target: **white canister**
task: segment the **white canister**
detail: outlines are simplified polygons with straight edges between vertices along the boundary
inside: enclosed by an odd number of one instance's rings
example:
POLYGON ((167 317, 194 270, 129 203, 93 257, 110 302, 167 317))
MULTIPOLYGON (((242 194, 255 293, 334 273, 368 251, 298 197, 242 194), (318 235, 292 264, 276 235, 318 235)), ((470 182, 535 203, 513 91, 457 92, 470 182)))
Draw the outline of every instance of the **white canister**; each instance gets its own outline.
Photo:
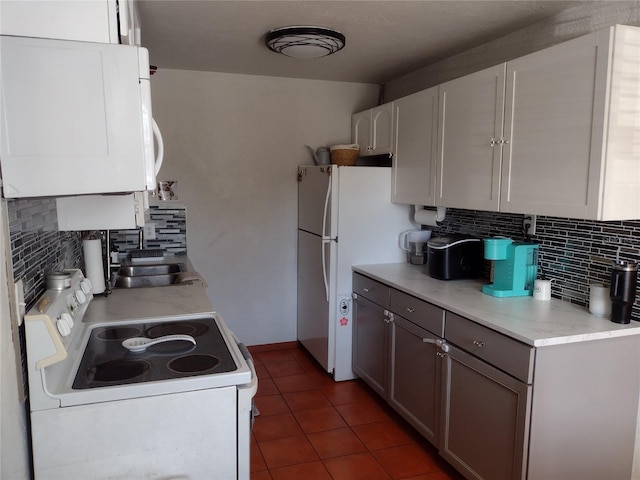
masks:
POLYGON ((590 284, 589 303, 589 312, 594 315, 602 317, 608 317, 611 312, 611 307, 610 290, 608 286, 598 283, 590 284))
POLYGON ((551 299, 551 280, 543 280, 537 279, 534 281, 533 298, 537 300, 547 301, 551 299))

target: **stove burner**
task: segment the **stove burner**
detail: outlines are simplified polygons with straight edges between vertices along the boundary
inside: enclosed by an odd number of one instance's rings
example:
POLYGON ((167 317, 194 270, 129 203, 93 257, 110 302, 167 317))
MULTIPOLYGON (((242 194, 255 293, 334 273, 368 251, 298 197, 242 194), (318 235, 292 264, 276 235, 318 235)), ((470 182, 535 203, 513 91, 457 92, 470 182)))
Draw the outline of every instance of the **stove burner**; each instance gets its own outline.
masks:
POLYGON ((189 322, 175 322, 158 324, 150 328, 146 331, 146 336, 150 338, 155 338, 167 335, 182 334, 190 335, 194 337, 201 336, 209 330, 209 327, 205 324, 198 322, 187 321, 189 322))
POLYGON ((102 340, 123 340, 128 338, 140 336, 142 331, 140 328, 122 326, 124 327, 112 327, 106 328, 96 334, 96 337, 102 340))
POLYGON ((217 357, 210 355, 195 354, 180 357, 169 362, 168 367, 171 370, 181 373, 190 373, 203 372, 211 369, 218 365, 221 361, 217 357))
POLYGON ((133 361, 127 360, 112 360, 90 367, 86 372, 86 377, 89 382, 117 382, 134 378, 142 375, 150 369, 151 364, 144 360, 137 360, 133 361))
POLYGON ((73 390, 131 385, 160 381, 177 381, 184 377, 216 375, 236 371, 238 367, 214 318, 210 317, 198 317, 181 320, 172 320, 165 322, 150 321, 146 323, 113 324, 97 327, 91 332, 72 386, 73 390), (122 341, 128 338, 137 337, 157 338, 169 334, 187 334, 196 338, 196 346, 184 341, 162 343, 149 347, 145 352, 133 353, 122 346, 122 341))
POLYGON ((168 342, 165 342, 150 346, 145 350, 151 354, 164 355, 176 355, 185 354, 190 352, 196 349, 196 345, 194 345, 190 342, 184 341, 172 341, 168 342))

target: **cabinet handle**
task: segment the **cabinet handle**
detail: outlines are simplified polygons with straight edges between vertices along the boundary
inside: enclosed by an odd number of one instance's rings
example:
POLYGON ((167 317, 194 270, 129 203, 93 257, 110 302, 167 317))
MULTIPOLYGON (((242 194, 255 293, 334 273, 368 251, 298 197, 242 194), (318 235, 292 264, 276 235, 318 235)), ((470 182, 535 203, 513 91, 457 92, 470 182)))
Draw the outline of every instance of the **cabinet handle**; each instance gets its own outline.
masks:
POLYGON ((358 299, 358 295, 356 293, 352 293, 352 299, 356 300, 358 299))
POLYGON ((492 137, 490 144, 491 147, 493 147, 498 144, 500 143, 498 142, 493 138, 492 137))
POLYGON ((445 354, 441 352, 437 352, 436 355, 441 358, 444 358, 445 356, 445 354))
POLYGON ((406 311, 409 313, 414 313, 415 311, 415 309, 414 308, 406 307, 406 311))
POLYGON ((484 341, 476 340, 474 340, 472 344, 478 348, 482 348, 484 345, 484 341))
POLYGON ((373 287, 367 288, 369 287, 365 287, 364 289, 363 287, 363 291, 366 293, 369 293, 375 289, 373 287))

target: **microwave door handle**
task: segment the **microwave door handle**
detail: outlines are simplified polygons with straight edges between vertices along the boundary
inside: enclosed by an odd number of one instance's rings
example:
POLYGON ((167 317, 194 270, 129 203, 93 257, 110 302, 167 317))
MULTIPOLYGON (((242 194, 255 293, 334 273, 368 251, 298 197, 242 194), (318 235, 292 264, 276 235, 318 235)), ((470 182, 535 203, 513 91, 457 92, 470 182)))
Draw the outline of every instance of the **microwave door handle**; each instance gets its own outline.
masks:
POLYGON ((153 132, 157 142, 158 150, 155 162, 155 172, 157 176, 158 174, 163 162, 164 150, 163 138, 162 137, 161 132, 155 120, 152 117, 152 124, 153 132))

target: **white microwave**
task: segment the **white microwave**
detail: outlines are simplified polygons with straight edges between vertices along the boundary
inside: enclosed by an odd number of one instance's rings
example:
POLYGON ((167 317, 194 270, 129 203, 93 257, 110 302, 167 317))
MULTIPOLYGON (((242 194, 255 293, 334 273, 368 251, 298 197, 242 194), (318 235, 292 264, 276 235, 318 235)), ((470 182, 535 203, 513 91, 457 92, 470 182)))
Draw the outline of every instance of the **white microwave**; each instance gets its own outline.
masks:
POLYGON ((3 197, 8 198, 56 196, 154 191, 161 158, 154 155, 154 129, 158 137, 158 152, 162 150, 162 143, 152 117, 148 52, 145 48, 125 45, 7 36, 0 36, 0 161, 3 197))

